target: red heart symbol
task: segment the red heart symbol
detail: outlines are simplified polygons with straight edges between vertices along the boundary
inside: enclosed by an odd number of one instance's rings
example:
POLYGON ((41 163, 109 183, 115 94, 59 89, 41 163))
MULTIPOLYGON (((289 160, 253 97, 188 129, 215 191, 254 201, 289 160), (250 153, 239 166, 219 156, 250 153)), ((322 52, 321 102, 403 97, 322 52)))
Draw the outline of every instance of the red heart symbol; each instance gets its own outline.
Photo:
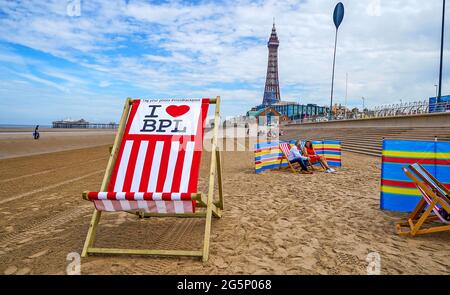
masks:
POLYGON ((178 117, 183 115, 187 113, 190 109, 190 107, 186 105, 174 106, 176 105, 171 105, 166 108, 166 112, 173 117, 178 117))

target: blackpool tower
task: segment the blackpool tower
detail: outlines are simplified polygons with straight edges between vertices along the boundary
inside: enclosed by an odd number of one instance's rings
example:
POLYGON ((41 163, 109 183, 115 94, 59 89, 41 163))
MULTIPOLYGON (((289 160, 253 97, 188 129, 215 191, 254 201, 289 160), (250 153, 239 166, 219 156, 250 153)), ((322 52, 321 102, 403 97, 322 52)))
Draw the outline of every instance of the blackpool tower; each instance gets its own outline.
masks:
POLYGON ((268 63, 266 79, 264 95, 263 100, 263 105, 267 106, 278 102, 281 100, 279 83, 278 68, 278 52, 279 42, 274 22, 270 38, 268 42, 268 48, 269 52, 268 59, 268 63))

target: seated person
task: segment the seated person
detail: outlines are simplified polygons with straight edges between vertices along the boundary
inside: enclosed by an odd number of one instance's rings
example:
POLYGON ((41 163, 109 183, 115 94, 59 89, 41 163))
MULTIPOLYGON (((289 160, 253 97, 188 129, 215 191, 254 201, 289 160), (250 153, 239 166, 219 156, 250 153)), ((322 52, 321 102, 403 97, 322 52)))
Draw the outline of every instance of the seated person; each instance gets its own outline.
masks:
POLYGON ((297 163, 301 166, 302 172, 308 174, 312 174, 312 172, 308 171, 307 166, 308 157, 302 156, 301 152, 301 141, 297 141, 295 146, 292 147, 289 152, 288 156, 288 160, 289 160, 291 164, 296 163, 297 163))
POLYGON ((316 153, 313 147, 313 145, 311 141, 307 141, 305 144, 305 151, 311 163, 311 164, 320 163, 320 164, 326 171, 326 173, 332 173, 337 172, 329 166, 326 159, 325 158, 318 155, 316 153))

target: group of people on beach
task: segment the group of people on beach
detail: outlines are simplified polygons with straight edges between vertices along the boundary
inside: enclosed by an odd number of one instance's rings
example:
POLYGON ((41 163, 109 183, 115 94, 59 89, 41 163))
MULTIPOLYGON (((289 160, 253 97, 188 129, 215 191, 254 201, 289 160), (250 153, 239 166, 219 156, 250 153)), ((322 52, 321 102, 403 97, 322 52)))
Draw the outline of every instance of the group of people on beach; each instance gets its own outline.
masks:
POLYGON ((311 141, 306 141, 303 147, 302 140, 298 140, 295 145, 291 147, 288 155, 288 159, 291 164, 298 163, 301 167, 302 173, 307 174, 312 174, 313 172, 308 170, 308 166, 314 165, 314 164, 318 163, 324 168, 326 173, 333 173, 337 171, 330 167, 325 158, 318 155, 314 149, 313 145, 311 141))

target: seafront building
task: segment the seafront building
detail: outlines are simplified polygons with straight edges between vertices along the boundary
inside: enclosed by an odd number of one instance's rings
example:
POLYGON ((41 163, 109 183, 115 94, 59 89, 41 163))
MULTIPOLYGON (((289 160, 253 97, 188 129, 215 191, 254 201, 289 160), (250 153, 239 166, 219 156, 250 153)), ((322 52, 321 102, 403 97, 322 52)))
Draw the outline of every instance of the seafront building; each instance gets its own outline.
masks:
POLYGON ((317 117, 326 117, 329 111, 329 107, 319 106, 315 104, 308 104, 304 105, 293 102, 287 102, 281 101, 270 106, 260 105, 253 108, 247 112, 247 116, 254 117, 258 117, 262 115, 271 116, 280 116, 280 121, 284 122, 297 120, 301 120, 306 118, 317 117))
POLYGON ((272 121, 271 117, 279 117, 281 123, 295 120, 301 120, 305 118, 326 116, 330 110, 329 107, 319 106, 315 104, 300 104, 296 102, 282 101, 280 90, 278 68, 278 50, 280 43, 277 34, 276 28, 274 22, 268 44, 268 61, 266 79, 262 104, 254 107, 247 112, 247 116, 258 119, 263 116, 267 117, 268 124, 272 121))

